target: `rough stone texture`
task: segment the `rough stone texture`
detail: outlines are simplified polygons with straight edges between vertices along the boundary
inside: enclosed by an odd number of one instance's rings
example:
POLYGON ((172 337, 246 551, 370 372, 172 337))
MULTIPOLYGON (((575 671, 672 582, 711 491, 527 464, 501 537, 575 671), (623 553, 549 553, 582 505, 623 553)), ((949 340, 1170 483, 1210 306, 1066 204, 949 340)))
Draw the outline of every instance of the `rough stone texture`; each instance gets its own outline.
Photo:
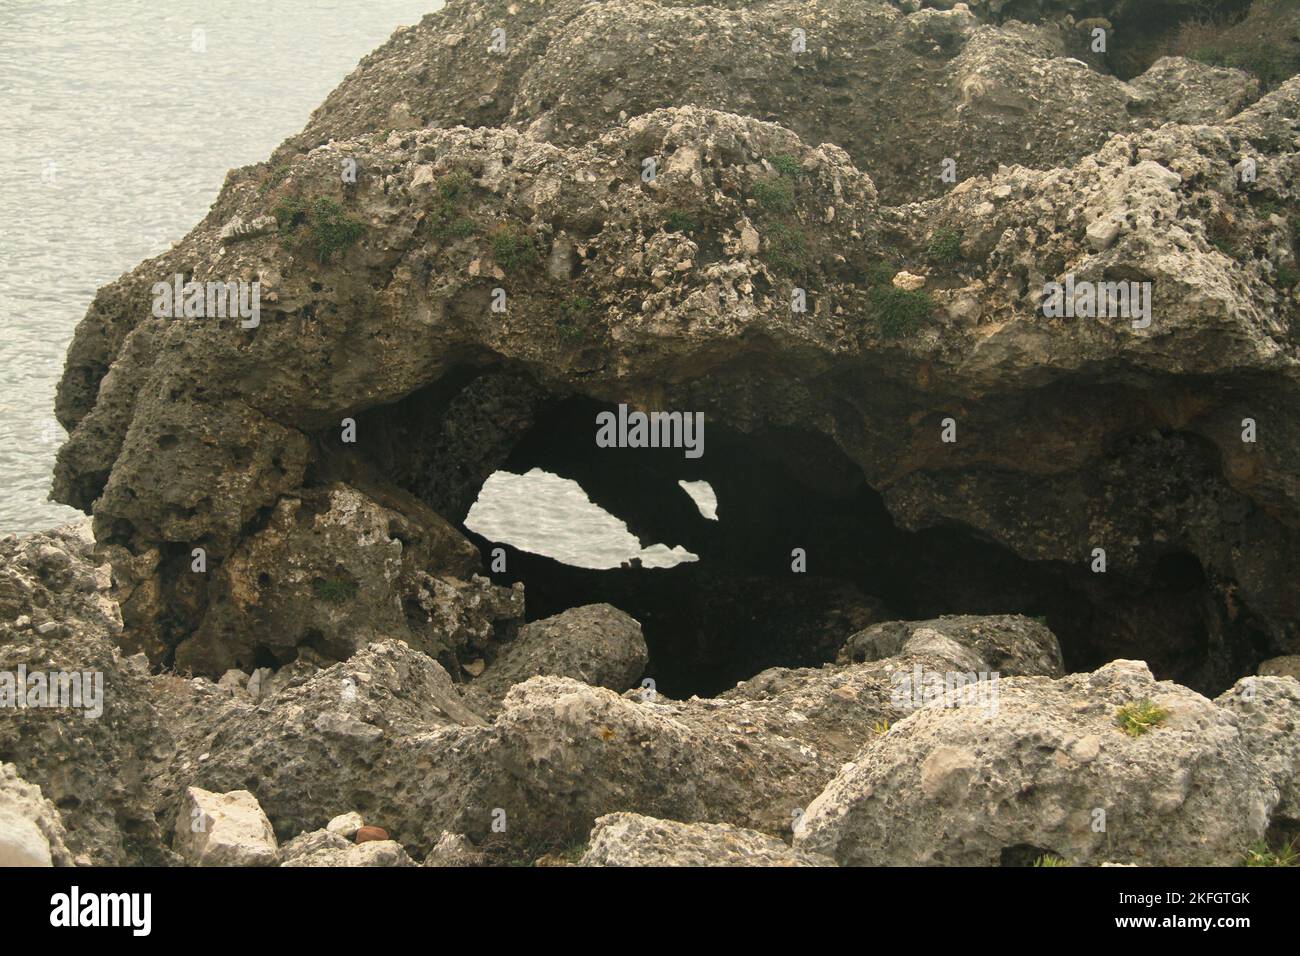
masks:
POLYGON ((583 866, 639 867, 644 866, 798 867, 835 865, 828 858, 794 849, 772 836, 724 824, 690 824, 661 820, 633 813, 614 813, 598 818, 590 838, 590 845, 578 862, 583 866))
POLYGON ((278 846, 270 823, 253 794, 242 790, 222 794, 209 792, 198 787, 189 787, 187 791, 187 799, 178 812, 176 823, 176 850, 189 864, 199 866, 277 866, 280 860, 278 846))
MULTIPOLYGON (((332 659, 345 659, 367 643, 388 638, 403 639, 434 657, 465 648, 471 636, 489 639, 493 622, 522 613, 522 602, 503 589, 477 616, 487 618, 474 635, 432 615, 440 602, 429 594, 441 586, 424 572, 434 566, 469 577, 479 564, 473 548, 437 515, 412 501, 406 515, 386 507, 345 484, 337 483, 315 492, 281 498, 264 529, 249 538, 221 565, 214 587, 222 602, 193 637, 182 642, 175 653, 177 668, 214 675, 234 666, 249 667, 258 651, 291 661, 303 644, 332 659), (406 604, 417 604, 426 611, 425 620, 411 619, 406 604)), ((455 585, 446 585, 447 593, 455 594, 455 585)))
POLYGON ((990 616, 950 616, 928 621, 892 621, 874 625, 849 637, 837 657, 840 663, 871 661, 893 656, 917 637, 922 629, 947 637, 981 655, 990 668, 1003 676, 1036 676, 1059 677, 1064 675, 1060 646, 1052 632, 1044 625, 1024 617, 1012 615, 990 616))
POLYGON ((352 839, 364 824, 362 816, 354 811, 333 818, 326 824, 326 830, 345 839, 352 839))
POLYGON ((485 854, 480 851, 463 835, 444 831, 422 865, 430 867, 478 867, 487 865, 488 860, 485 854))
MULTIPOLYGON (((882 206, 875 178, 853 164, 852 142, 832 129, 806 133, 698 105, 633 104, 587 131, 546 142, 540 128, 413 128, 454 111, 457 123, 523 119, 507 88, 548 54, 530 43, 579 17, 605 24, 655 54, 627 59, 628 89, 639 62, 656 89, 674 87, 662 56, 685 36, 719 46, 709 21, 789 16, 779 4, 743 11, 569 2, 518 12, 510 54, 484 72, 462 72, 489 53, 452 24, 498 7, 452 4, 369 59, 319 112, 298 146, 335 139, 304 154, 286 145, 276 167, 235 172, 208 217, 181 244, 104 290, 83 322, 69 356, 59 413, 72 432, 58 462, 57 496, 95 510, 97 532, 120 579, 128 637, 158 661, 195 631, 210 645, 239 647, 243 625, 226 571, 195 577, 176 553, 201 542, 231 563, 285 534, 286 511, 353 465, 392 495, 412 473, 384 426, 402 403, 508 367, 550 394, 699 411, 745 434, 788 428, 827 437, 859 468, 902 529, 960 528, 1066 579, 1093 607, 1076 642, 1084 660, 1143 655, 1163 674, 1218 692, 1265 653, 1295 649, 1298 439, 1294 298, 1278 286, 1278 268, 1293 266, 1297 157, 1291 120, 1300 108, 1300 79, 1291 81, 1217 125, 1166 125, 1129 116, 1130 86, 1058 55, 1031 27, 975 26, 967 37, 960 11, 905 17, 880 4, 830 3, 823 16, 850 50, 878 34, 889 57, 936 56, 954 85, 935 84, 934 116, 956 117, 952 136, 938 135, 916 97, 899 95, 884 113, 837 90, 822 110, 801 79, 786 96, 807 116, 905 113, 898 128, 1002 162, 951 187, 916 173, 925 156, 885 135, 870 139, 870 155, 909 158, 897 180, 932 183, 937 199, 882 206), (175 270, 203 279, 261 276, 268 312, 254 338, 233 324, 149 318, 148 289, 175 270), (323 264, 269 235, 224 244, 219 230, 235 216, 249 222, 290 198, 332 198, 365 229, 360 241, 323 264), (1043 284, 1070 273, 1084 282, 1120 278, 1154 283, 1152 326, 1135 330, 1130 320, 1045 318, 1043 284), (899 332, 873 278, 881 267, 926 276, 930 316, 899 332), (961 239, 957 262, 932 262, 927 250, 948 229, 961 239), (1188 563, 1193 602, 1164 578, 1170 561, 1188 563), (370 413, 354 445, 339 442, 340 420, 370 413), (1242 443, 1242 420, 1267 422, 1268 442, 1242 443), (341 160, 356 157, 364 173, 354 187, 339 182, 341 160), (1086 574, 1093 546, 1108 550, 1108 577, 1086 574), (793 286, 813 291, 807 315, 789 310, 793 286), (187 421, 206 441, 200 456, 178 439, 187 421), (644 18, 672 20, 655 43, 645 43, 644 18), (945 416, 961 422, 957 444, 936 440, 945 416), (1258 180, 1244 183, 1235 169, 1247 154, 1258 161, 1258 180), (494 287, 509 288, 509 311, 489 313, 494 287), (274 421, 211 410, 219 396, 222 409, 257 408, 274 421), (1189 657, 1185 646, 1209 631, 1213 649, 1189 657), (661 159, 654 182, 641 183, 641 160, 661 159), (279 456, 247 459, 264 437, 279 456), (202 390, 206 404, 163 401, 202 390), (556 279, 556 249, 571 269, 556 279), (391 121, 399 102, 412 121, 391 121)), ((328 644, 338 614, 323 615, 299 583, 268 604, 277 618, 315 619, 328 644)), ((350 554, 329 538, 315 556, 376 580, 394 572, 380 553, 350 554)), ((566 102, 542 93, 537 102, 599 118, 588 97, 566 102)), ((491 453, 507 443, 493 430, 459 445, 491 453)), ((437 580, 465 578, 436 559, 419 571, 437 580)), ((900 67, 862 65, 875 89, 900 67)), ((419 491, 447 501, 456 480, 419 491)), ((780 69, 811 79, 817 42, 805 67, 780 69)), ((1180 85, 1169 101, 1195 103, 1180 85)))
POLYGON ((1289 677, 1300 680, 1300 655, 1288 655, 1274 658, 1261 662, 1258 671, 1259 676, 1268 676, 1289 677))
POLYGON ((998 865, 1006 854, 1026 847, 1082 864, 1106 861, 1161 865, 1231 865, 1239 863, 1245 847, 1262 837, 1278 799, 1277 789, 1256 762, 1237 719, 1200 695, 1168 682, 1155 682, 1142 662, 1116 661, 1094 672, 1060 679, 1012 678, 1002 681, 997 711, 930 706, 897 723, 846 766, 809 807, 794 846, 831 856, 842 865, 998 865), (1132 738, 1115 722, 1118 707, 1148 699, 1169 712, 1165 721, 1143 735, 1132 738), (1106 811, 1105 833, 1093 830, 1094 811, 1106 811))
POLYGON ((1279 800, 1273 812, 1276 817, 1295 823, 1300 821, 1300 683, 1284 677, 1246 677, 1216 699, 1216 703, 1236 714, 1244 743, 1257 765, 1263 768, 1279 791, 1279 800))
POLYGON ((645 669, 648 653, 640 626, 633 618, 608 605, 593 605, 573 609, 552 617, 523 626, 514 640, 503 646, 497 658, 473 686, 496 699, 503 698, 510 687, 533 676, 571 677, 593 686, 604 687, 620 692, 634 686, 645 669))
POLYGON ((340 838, 340 844, 319 837, 320 831, 315 834, 305 834, 285 846, 281 866, 288 867, 408 867, 416 865, 398 842, 388 840, 375 840, 360 844, 354 844, 340 838), (294 853, 288 853, 291 845, 294 853))
POLYGON ((24 782, 12 764, 0 764, 0 867, 41 867, 73 865, 73 858, 66 845, 66 833, 58 811, 51 802, 43 797, 40 787, 24 782))
POLYGON ((256 707, 241 700, 229 701, 218 720, 204 722, 204 736, 196 741, 176 773, 210 789, 229 789, 255 779, 258 798, 282 838, 321 827, 342 806, 363 807, 364 816, 383 821, 392 838, 408 845, 416 841, 428 800, 435 806, 456 799, 449 774, 457 762, 453 734, 439 736, 447 730, 466 732, 487 722, 465 705, 444 669, 437 662, 397 641, 369 645, 348 661, 298 676, 266 705, 256 707))
POLYGON ((14 765, 18 774, 36 785, 59 810, 66 828, 69 851, 95 865, 165 864, 172 859, 153 811, 155 787, 150 769, 175 753, 174 725, 159 720, 153 702, 159 685, 149 680, 143 659, 126 659, 113 643, 122 628, 120 611, 110 597, 111 571, 94 553, 88 521, 41 533, 0 538, 0 673, 68 671, 103 675, 103 714, 93 720, 76 711, 25 709, 0 711, 0 760, 14 765))
MULTIPOLYGON (((182 242, 99 291, 71 344, 56 411, 70 433, 56 464, 54 496, 93 513, 97 549, 84 528, 0 541, 0 666, 102 672, 108 693, 102 718, 23 710, 0 719, 0 753, 59 810, 69 852, 92 863, 172 863, 188 788, 251 792, 300 860, 350 861, 354 852, 314 833, 344 807, 381 821, 403 850, 364 856, 401 863, 405 853, 519 863, 574 846, 610 812, 739 827, 829 848, 839 861, 993 862, 1037 848, 1089 862, 1235 862, 1241 843, 1295 811, 1291 682, 1260 677, 1258 698, 1211 702, 1126 662, 1053 682, 1069 666, 1142 656, 1157 673, 1215 695, 1268 658, 1300 651, 1300 392, 1297 381, 1300 77, 1263 94, 1246 74, 1169 57, 1125 82, 1086 49, 1092 13, 1139 34, 1150 14, 1127 0, 887 3, 876 0, 455 1, 369 55, 268 163, 232 172, 210 212, 182 242), (586 461, 563 441, 589 407, 620 404, 704 412, 717 467, 721 522, 702 522, 675 486, 627 520, 644 537, 657 511, 720 554, 683 604, 704 626, 658 654, 711 665, 705 633, 725 618, 724 658, 756 645, 771 656, 713 670, 714 690, 769 664, 828 661, 852 633, 837 665, 769 668, 716 697, 681 699, 588 686, 571 671, 528 679, 522 588, 483 579, 476 546, 454 527, 486 475, 528 449, 558 448, 557 474, 586 461), (262 325, 153 318, 151 287, 180 272, 200 281, 261 280, 262 325), (1153 320, 1048 318, 1041 309, 1046 282, 1151 281, 1153 320), (900 679, 993 671, 1007 675, 999 709, 922 707, 899 696, 900 679), (788 495, 838 547, 809 550, 809 577, 791 575, 788 508, 746 492, 779 463, 801 476, 788 495), (1112 711, 1138 692, 1168 703, 1171 719, 1140 739, 1119 734, 1112 711), (327 256, 311 248, 312 214, 332 202, 361 229, 358 241, 327 256), (1112 806, 1105 843, 1083 823, 1090 804, 1112 806), (1041 613, 1052 630, 1020 617, 938 617, 956 610, 1041 613), (773 530, 718 541, 738 517, 773 530), (504 54, 486 47, 495 24, 508 29, 504 54), (862 630, 900 612, 926 620, 862 630), (342 161, 357 161, 358 182, 340 180, 342 161), (504 314, 489 309, 496 288, 509 292, 504 314), (878 536, 854 536, 868 511, 878 536), (1100 546, 1107 573, 1088 571, 1100 546)), ((606 596, 567 601, 563 581, 542 614, 606 600, 651 627, 663 619, 606 596)), ((674 578, 662 578, 659 608, 674 602, 674 578)))
POLYGON ((1245 74, 1234 84, 1200 71, 1158 74, 1130 86, 1066 55, 1081 55, 1079 39, 1052 25, 984 25, 966 8, 921 11, 908 17, 875 0, 720 3, 557 2, 534 8, 500 2, 453 2, 376 50, 315 112, 307 128, 276 151, 280 161, 328 142, 394 129, 457 125, 514 127, 563 146, 587 142, 627 118, 667 106, 700 105, 777 121, 811 142, 839 143, 897 202, 940 193, 939 164, 947 155, 957 159, 962 179, 1006 164, 1057 165, 1075 160, 1112 133, 1158 125, 1167 118, 1158 107, 1177 107, 1186 121, 1212 122, 1241 102, 1245 74), (506 26, 508 42, 504 56, 487 50, 491 24, 506 26), (793 29, 805 29, 807 53, 792 52, 793 29))
POLYGON ((894 699, 895 672, 910 674, 915 666, 939 673, 990 669, 978 655, 949 638, 928 641, 922 636, 893 658, 856 665, 766 672, 715 699, 679 701, 634 689, 623 696, 565 677, 533 677, 509 691, 493 724, 483 720, 438 665, 400 642, 373 643, 347 662, 298 676, 260 706, 226 695, 217 717, 205 716, 202 725, 220 728, 187 742, 189 757, 178 760, 174 776, 214 790, 252 784, 277 831, 284 838, 321 826, 342 806, 360 806, 415 856, 426 856, 446 831, 464 836, 495 862, 527 859, 583 841, 597 816, 622 810, 687 821, 726 822, 775 834, 789 833, 796 816, 880 726, 908 715, 914 704, 894 699), (506 831, 493 830, 496 810, 504 811, 506 831))

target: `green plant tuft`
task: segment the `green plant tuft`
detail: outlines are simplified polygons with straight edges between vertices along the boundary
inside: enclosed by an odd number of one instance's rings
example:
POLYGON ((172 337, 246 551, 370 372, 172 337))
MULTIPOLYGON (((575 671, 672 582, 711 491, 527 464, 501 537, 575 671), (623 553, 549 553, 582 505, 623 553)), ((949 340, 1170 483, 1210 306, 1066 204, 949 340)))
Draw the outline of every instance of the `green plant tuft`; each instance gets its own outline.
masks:
POLYGON ((1125 733, 1134 738, 1142 736, 1157 727, 1167 719, 1169 712, 1148 700, 1126 704, 1117 709, 1116 723, 1125 733))
POLYGON ((944 229, 936 232, 932 238, 927 251, 927 258, 931 263, 947 265, 959 261, 962 257, 961 243, 962 239, 961 235, 956 229, 944 229))
POLYGON ((914 333, 929 317, 933 308, 933 301, 926 290, 909 291, 889 285, 875 285, 868 294, 875 313, 878 330, 883 337, 891 339, 900 338, 914 333))
POLYGON ((503 225, 494 230, 491 241, 493 259, 504 269, 510 271, 534 267, 541 257, 534 240, 518 227, 513 225, 503 225))
POLYGON ((794 180, 804 172, 798 159, 788 154, 779 154, 770 158, 769 162, 780 176, 794 180))
POLYGON ((354 244, 364 233, 365 228, 363 223, 346 215, 341 206, 331 198, 319 197, 309 203, 295 196, 281 198, 273 210, 280 233, 287 248, 308 247, 322 264, 327 262, 334 254, 354 244))
POLYGON ((699 223, 688 213, 679 209, 670 210, 663 227, 669 232, 679 232, 685 234, 693 234, 700 229, 699 223))
POLYGON ((1071 867, 1072 865, 1069 861, 1061 857, 1050 854, 1044 854, 1036 859, 1033 865, 1035 867, 1071 867))
POLYGON ((592 300, 585 296, 573 296, 561 303, 559 311, 560 313, 556 328, 561 337, 569 339, 581 339, 586 337, 585 321, 592 308, 592 300))
POLYGON ((773 221, 766 226, 767 250, 767 258, 772 265, 781 272, 798 275, 806 272, 812 267, 807 236, 800 228, 778 221, 773 221))
POLYGON ((756 181, 753 188, 753 195, 761 207, 768 212, 782 214, 791 212, 795 206, 795 190, 793 182, 784 176, 777 175, 756 181))
POLYGON ((1282 845, 1276 850, 1272 849, 1265 840, 1259 840, 1248 847, 1244 853, 1244 862, 1247 867, 1293 867, 1300 866, 1300 853, 1297 852, 1295 840, 1282 845))
POLYGON ((355 597, 359 589, 357 582, 346 578, 338 577, 334 578, 315 578, 312 583, 312 588, 315 595, 319 600, 337 604, 350 600, 355 597))
POLYGON ((470 218, 462 214, 461 207, 471 195, 472 179, 467 173, 460 171, 442 178, 437 184, 434 200, 427 218, 429 233, 436 241, 444 243, 474 235, 478 230, 477 224, 470 218))

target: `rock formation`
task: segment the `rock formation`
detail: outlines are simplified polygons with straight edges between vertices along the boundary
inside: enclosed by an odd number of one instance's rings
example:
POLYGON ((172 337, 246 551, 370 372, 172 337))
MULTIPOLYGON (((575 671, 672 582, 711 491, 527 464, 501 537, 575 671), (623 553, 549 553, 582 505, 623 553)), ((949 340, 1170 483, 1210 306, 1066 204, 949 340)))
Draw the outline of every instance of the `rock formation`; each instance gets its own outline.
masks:
POLYGON ((1007 864, 1056 855, 1077 863, 1224 864, 1297 825, 1296 683, 1276 661, 1300 654, 1300 299, 1300 82, 1158 53, 1196 12, 1191 2, 740 0, 455 0, 371 53, 268 162, 232 171, 209 213, 180 243, 99 291, 70 348, 56 410, 70 437, 58 454, 54 496, 93 515, 93 524, 0 542, 0 668, 98 672, 107 689, 100 719, 21 709, 0 719, 0 758, 40 791, 21 846, 47 841, 51 862, 462 866, 548 859, 594 865, 1007 864), (489 474, 535 467, 571 478, 642 540, 684 546, 701 560, 669 569, 581 570, 477 536, 463 518, 489 474), (616 408, 704 414, 706 450, 597 448, 594 416, 616 408), (207 302, 157 305, 171 283, 258 283, 260 314, 201 318, 207 302), (717 492, 719 521, 703 518, 677 482, 703 479, 717 492), (195 815, 239 818, 196 836, 182 825, 195 815), (1095 31, 1125 40, 1113 55, 1095 49, 1095 31))

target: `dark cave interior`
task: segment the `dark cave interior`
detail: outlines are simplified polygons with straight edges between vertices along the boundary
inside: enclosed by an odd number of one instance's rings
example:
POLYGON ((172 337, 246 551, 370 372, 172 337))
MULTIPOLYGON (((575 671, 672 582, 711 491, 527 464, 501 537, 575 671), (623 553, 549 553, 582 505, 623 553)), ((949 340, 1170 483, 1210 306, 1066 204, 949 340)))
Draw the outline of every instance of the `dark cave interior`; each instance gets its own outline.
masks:
POLYGON ((1196 556, 1176 549, 1157 555, 1143 579, 1049 562, 1030 562, 963 526, 936 527, 914 532, 897 527, 879 494, 835 444, 816 432, 787 428, 742 433, 710 418, 703 457, 689 460, 680 449, 602 449, 594 441, 596 414, 615 407, 584 398, 556 398, 520 379, 511 389, 495 390, 491 401, 464 378, 370 414, 390 435, 380 466, 389 476, 461 526, 490 565, 493 548, 505 549, 506 571, 489 575, 497 584, 525 583, 528 620, 537 620, 583 604, 607 602, 640 620, 650 652, 649 675, 668 696, 713 695, 769 667, 817 666, 832 660, 847 636, 869 624, 888 619, 923 619, 945 614, 1019 613, 1042 619, 1060 639, 1068 671, 1088 670, 1121 656, 1146 660, 1156 675, 1214 694, 1254 667, 1265 649, 1244 618, 1230 623, 1196 556), (498 469, 521 475, 534 467, 576 481, 594 503, 624 522, 640 542, 683 546, 701 559, 669 568, 585 569, 484 538, 465 528, 462 520, 487 476, 498 469), (707 480, 718 498, 718 521, 707 520, 677 482, 707 480), (463 396, 472 396, 478 422, 457 422, 449 412, 463 396), (806 553, 806 571, 792 570, 795 548, 806 553))

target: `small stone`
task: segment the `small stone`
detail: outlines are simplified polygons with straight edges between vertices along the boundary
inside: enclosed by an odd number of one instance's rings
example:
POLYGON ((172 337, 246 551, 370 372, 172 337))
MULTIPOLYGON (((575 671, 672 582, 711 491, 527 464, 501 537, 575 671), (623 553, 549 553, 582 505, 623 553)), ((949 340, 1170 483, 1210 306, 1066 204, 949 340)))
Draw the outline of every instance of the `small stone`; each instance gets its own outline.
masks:
POLYGON ((354 811, 334 817, 327 823, 326 830, 332 833, 351 840, 364 826, 364 822, 360 814, 354 811))
POLYGON ((893 277, 892 283, 895 287, 907 291, 915 291, 920 289, 925 286, 926 282, 925 277, 905 271, 901 271, 893 277))
POLYGON ((376 826, 361 826, 356 832, 354 841, 358 844, 374 841, 385 841, 389 840, 389 835, 384 829, 376 826))
POLYGON ((1086 234, 1089 245, 1096 252, 1104 251, 1114 244, 1122 230, 1121 223, 1113 219, 1103 219, 1093 223, 1086 229, 1086 234))

